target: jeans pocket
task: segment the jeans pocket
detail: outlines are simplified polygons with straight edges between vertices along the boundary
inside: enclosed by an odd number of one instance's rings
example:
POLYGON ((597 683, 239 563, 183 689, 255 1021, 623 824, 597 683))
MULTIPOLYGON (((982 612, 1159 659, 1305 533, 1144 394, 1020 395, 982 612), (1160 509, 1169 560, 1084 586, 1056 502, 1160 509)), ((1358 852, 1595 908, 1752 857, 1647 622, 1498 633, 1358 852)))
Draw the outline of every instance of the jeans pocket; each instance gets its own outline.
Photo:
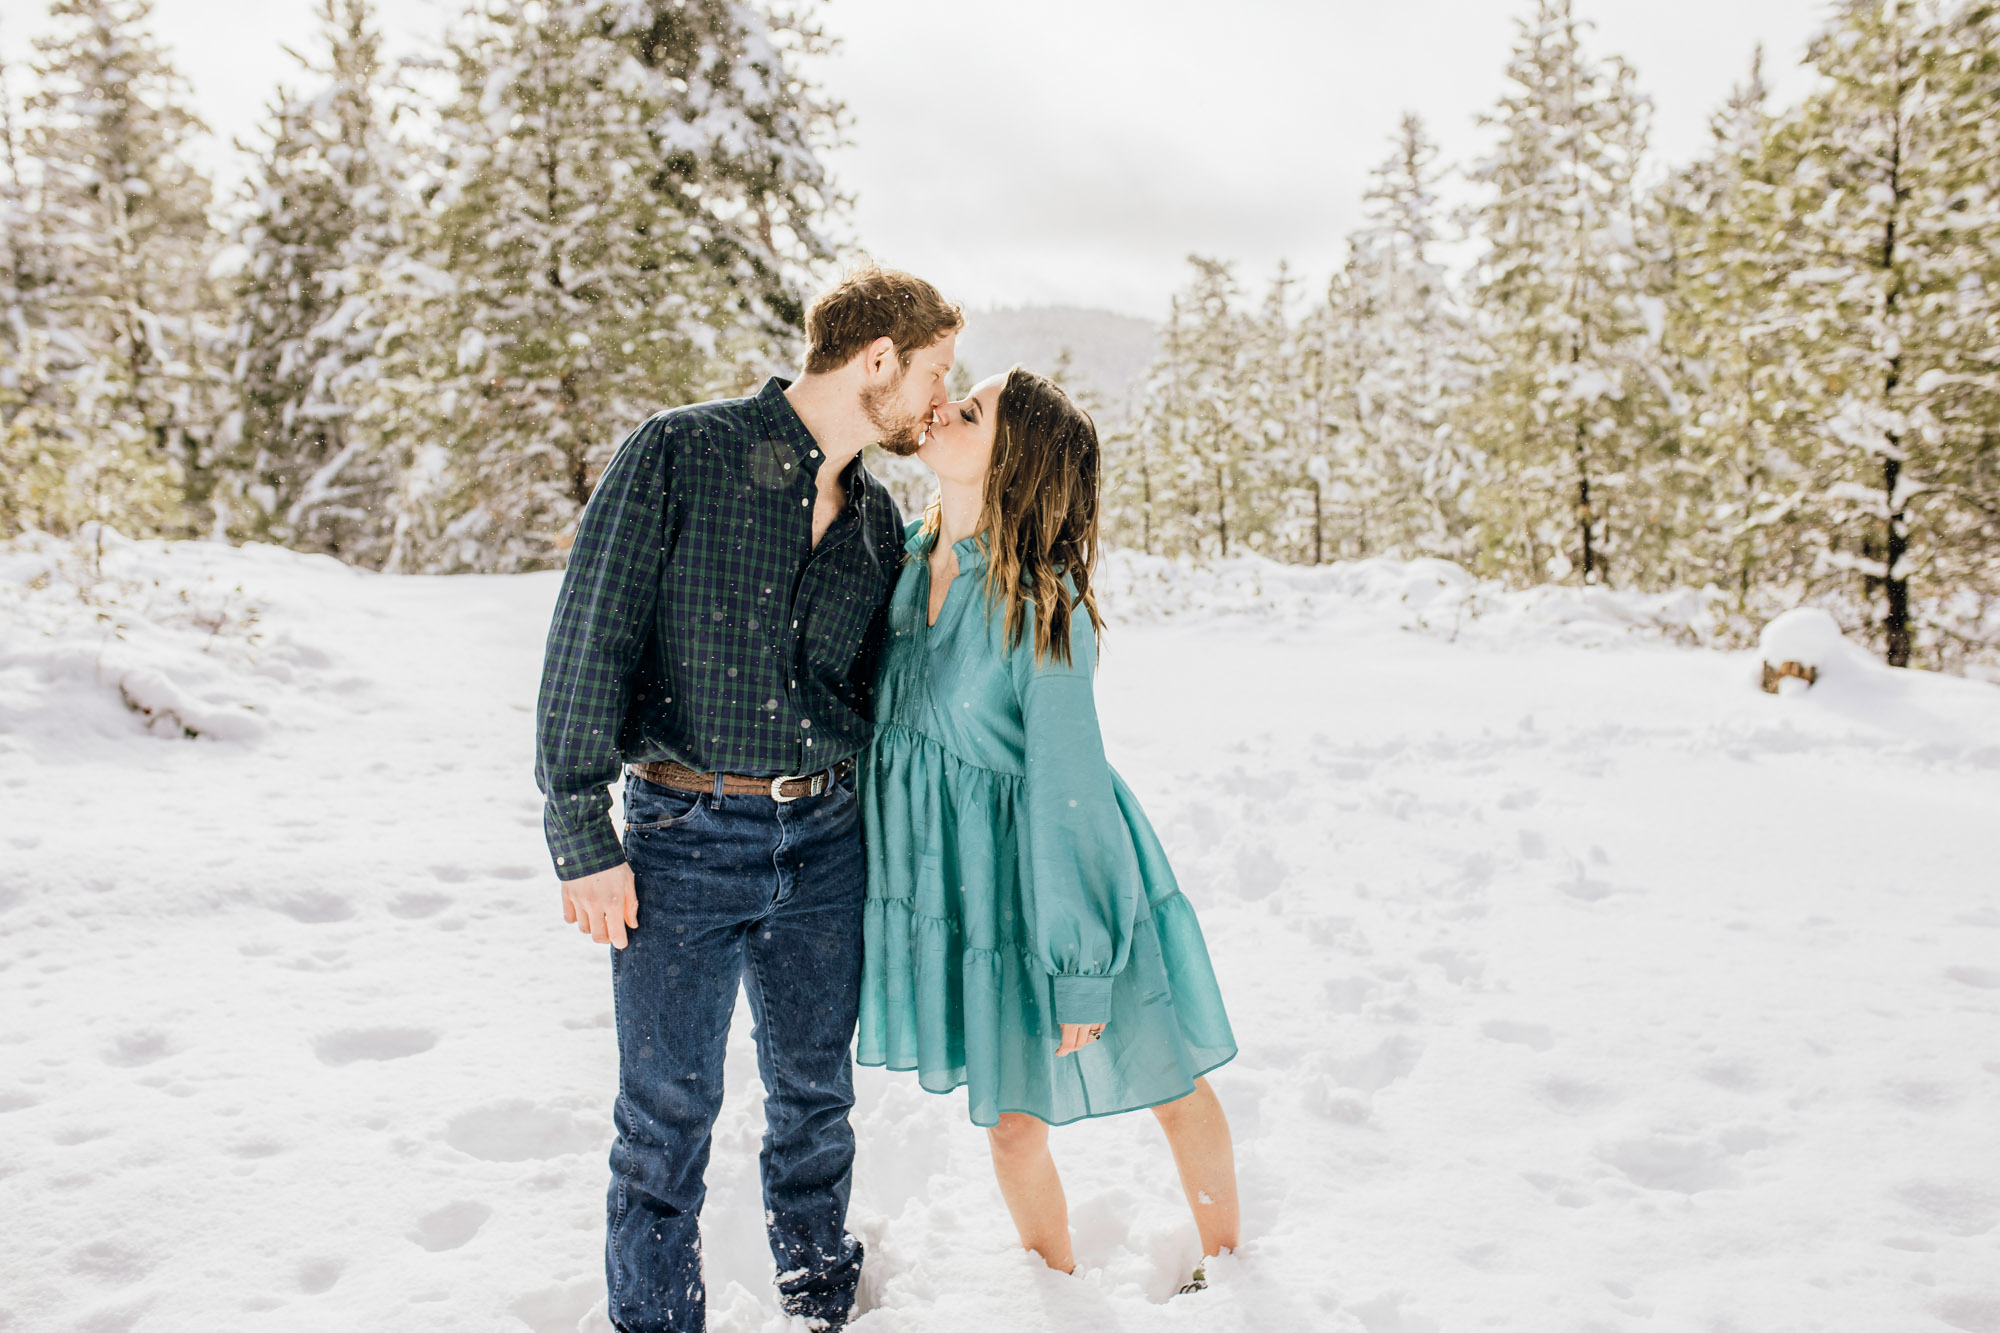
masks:
POLYGON ((679 791, 635 777, 628 781, 625 797, 625 827, 628 834, 654 833, 672 829, 695 819, 706 806, 701 793, 679 791))

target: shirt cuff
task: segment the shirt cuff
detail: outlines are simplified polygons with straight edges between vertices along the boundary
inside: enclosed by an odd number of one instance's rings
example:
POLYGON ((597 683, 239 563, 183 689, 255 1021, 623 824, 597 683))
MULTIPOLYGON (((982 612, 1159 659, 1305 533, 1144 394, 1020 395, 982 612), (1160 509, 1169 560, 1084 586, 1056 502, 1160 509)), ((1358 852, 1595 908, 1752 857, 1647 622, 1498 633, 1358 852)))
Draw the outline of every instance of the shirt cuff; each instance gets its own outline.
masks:
POLYGON ((556 820, 553 810, 545 807, 544 826, 546 839, 557 876, 562 881, 575 880, 613 867, 626 861, 623 850, 608 812, 598 812, 580 825, 566 826, 556 820))
POLYGON ((1110 976, 1059 975, 1053 978, 1053 997, 1055 1017, 1059 1024, 1095 1025, 1109 1022, 1111 994, 1115 978, 1110 976))

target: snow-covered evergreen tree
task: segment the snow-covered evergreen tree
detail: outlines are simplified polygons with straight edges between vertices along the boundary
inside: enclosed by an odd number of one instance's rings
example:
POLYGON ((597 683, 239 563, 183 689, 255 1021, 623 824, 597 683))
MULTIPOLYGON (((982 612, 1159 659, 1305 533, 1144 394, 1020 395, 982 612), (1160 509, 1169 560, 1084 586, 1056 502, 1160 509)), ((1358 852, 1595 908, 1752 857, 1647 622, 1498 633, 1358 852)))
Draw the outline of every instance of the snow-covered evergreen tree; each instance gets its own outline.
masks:
POLYGON ((39 213, 31 205, 32 194, 10 71, 0 62, 0 186, 0 312, 0 538, 28 528, 65 532, 88 516, 70 482, 78 457, 77 446, 65 427, 68 401, 61 382, 50 375, 50 338, 42 306, 48 275, 39 213))
POLYGON ((799 267, 834 259, 835 247, 825 231, 825 217, 838 195, 819 151, 836 131, 840 107, 804 75, 801 58, 826 51, 827 39, 811 16, 812 0, 596 0, 583 7, 599 31, 633 55, 647 74, 642 95, 651 110, 646 126, 657 156, 648 184, 694 227, 703 261, 731 296, 729 315, 757 329, 772 346, 787 347, 802 328, 806 293, 797 278, 799 267))
POLYGON ((1673 173, 1660 192, 1668 242, 1668 349, 1676 382, 1689 401, 1679 431, 1690 467, 1682 478, 1692 511, 1673 534, 1675 563, 1689 580, 1711 583, 1727 594, 1738 637, 1750 637, 1772 612, 1795 605, 1807 594, 1812 560, 1801 540, 1801 525, 1813 498, 1811 472, 1799 464, 1788 408, 1795 395, 1780 324, 1770 320, 1769 288, 1783 269, 1780 196, 1764 153, 1773 125, 1759 50, 1746 79, 1711 120, 1711 146, 1698 160, 1673 173))
POLYGON ((233 531, 377 566, 387 557, 402 450, 375 429, 383 410, 379 341, 393 312, 384 276, 397 257, 408 206, 402 194, 402 150, 389 135, 382 98, 380 41, 369 0, 320 0, 317 12, 326 52, 324 65, 299 57, 309 83, 299 92, 280 91, 270 111, 270 147, 260 154, 240 229, 241 269, 237 282, 234 491, 241 497, 233 531))
POLYGON ((1193 553, 1226 556, 1247 548, 1249 535, 1262 531, 1260 434, 1251 391, 1253 337, 1250 319, 1238 308, 1241 292, 1228 263, 1190 255, 1190 286, 1174 296, 1131 445, 1119 455, 1120 491, 1114 498, 1119 534, 1127 532, 1133 515, 1139 519, 1141 545, 1166 554, 1193 553), (1131 464, 1137 463, 1136 496, 1131 464))
POLYGON ((1913 663, 1928 605, 1991 579, 1991 493, 1979 494, 1991 474, 1993 323, 1986 275, 1992 272, 1991 160, 1982 161, 1969 125, 1991 116, 1992 83, 1981 88, 1979 49, 1991 45, 1970 12, 1956 25, 1938 6, 1913 0, 1846 0, 1808 54, 1823 84, 1775 128, 1766 149, 1777 196, 1767 295, 1792 369, 1790 423, 1813 484, 1805 534, 1822 575, 1858 594, 1867 626, 1890 665, 1913 663))
POLYGON ((1322 467, 1354 509, 1353 554, 1460 556, 1468 524, 1462 507, 1478 461, 1455 416, 1470 387, 1476 351, 1471 325, 1457 303, 1444 268, 1433 257, 1439 223, 1437 150, 1415 115, 1405 115, 1393 137, 1392 152, 1372 171, 1364 202, 1364 226, 1350 238, 1350 258, 1330 287, 1327 307, 1311 321, 1317 360, 1329 369, 1325 416, 1332 424, 1337 447, 1322 467))
POLYGON ((798 75, 755 8, 586 0, 497 0, 451 39, 459 93, 442 115, 443 186, 434 203, 434 266, 452 276, 453 294, 429 304, 426 331, 408 342, 430 360, 414 380, 435 384, 440 452, 421 456, 404 493, 418 507, 394 557, 401 567, 515 569, 558 563, 575 520, 618 440, 653 410, 724 392, 750 391, 763 374, 789 364, 794 347, 778 339, 799 312, 798 292, 779 266, 820 246, 814 176, 798 159, 818 130, 783 104, 809 105, 798 75))
POLYGON ((1481 493, 1482 558, 1490 567, 1533 578, 1645 582, 1660 530, 1653 505, 1663 491, 1673 439, 1664 422, 1671 404, 1659 362, 1663 317, 1634 189, 1649 107, 1622 60, 1599 62, 1586 53, 1571 0, 1537 0, 1533 15, 1523 22, 1506 73, 1510 85, 1491 121, 1501 132, 1496 154, 1470 174, 1490 192, 1474 218, 1485 247, 1473 276, 1472 296, 1488 337, 1494 362, 1463 416, 1468 433, 1490 461, 1492 481, 1481 493))
POLYGON ((1930 383, 1925 407, 1938 432, 1932 489, 1916 501, 1915 540, 1922 557, 1917 639, 1931 665, 1955 670, 1977 660, 1990 666, 2000 661, 2000 116, 2000 5, 1981 0, 1956 6, 1942 26, 1938 77, 1947 144, 1940 167, 1937 198, 1945 224, 1938 238, 1951 295, 1938 300, 1932 331, 1944 347, 1930 383))
POLYGON ((211 527, 215 461, 212 438, 220 394, 218 300, 206 272, 215 247, 209 217, 210 185, 186 155, 203 126, 187 108, 187 86, 149 31, 150 0, 56 0, 50 11, 56 31, 36 41, 37 91, 31 100, 27 150, 36 170, 34 235, 40 238, 43 272, 31 331, 48 353, 35 373, 59 382, 61 425, 78 457, 65 469, 77 509, 135 530, 187 534, 211 527))

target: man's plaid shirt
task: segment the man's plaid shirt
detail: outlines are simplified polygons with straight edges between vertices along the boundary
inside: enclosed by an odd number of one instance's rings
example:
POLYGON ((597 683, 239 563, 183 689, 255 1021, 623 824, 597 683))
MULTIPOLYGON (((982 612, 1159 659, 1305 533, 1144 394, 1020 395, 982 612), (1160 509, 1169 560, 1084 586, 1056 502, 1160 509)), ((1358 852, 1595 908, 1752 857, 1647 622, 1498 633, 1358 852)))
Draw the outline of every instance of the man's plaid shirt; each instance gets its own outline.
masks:
POLYGON ((844 475, 847 505, 815 549, 810 532, 821 452, 773 377, 757 396, 674 409, 651 417, 625 440, 600 480, 583 514, 549 633, 537 709, 537 781, 545 797, 544 830, 560 879, 576 879, 623 861, 607 790, 626 762, 674 760, 695 769, 764 776, 818 771, 858 752, 870 739, 870 699, 889 595, 902 560, 904 534, 897 504, 856 458, 844 475))

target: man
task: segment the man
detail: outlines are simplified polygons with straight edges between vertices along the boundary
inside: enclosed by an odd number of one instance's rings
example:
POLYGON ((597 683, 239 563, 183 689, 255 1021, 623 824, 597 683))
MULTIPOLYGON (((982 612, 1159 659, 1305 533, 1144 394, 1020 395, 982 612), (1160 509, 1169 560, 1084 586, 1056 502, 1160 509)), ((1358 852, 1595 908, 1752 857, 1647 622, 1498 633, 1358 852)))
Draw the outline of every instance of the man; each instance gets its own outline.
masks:
POLYGON ((712 1123, 721 1103, 724 1047, 739 983, 751 1005, 768 1125, 760 1158, 769 1235, 785 1310, 829 1329, 844 1326, 858 1285, 862 1248, 844 1229, 853 1154, 850 1046, 857 1017, 865 872, 851 761, 869 740, 871 679, 904 540, 898 507, 858 459, 869 442, 906 454, 944 401, 962 316, 928 282, 869 265, 817 299, 808 316, 809 358, 796 384, 773 377, 756 396, 660 412, 623 441, 584 511, 549 635, 539 699, 537 776, 566 920, 611 946, 620 1070, 605 1244, 609 1316, 623 1333, 700 1333, 705 1323, 698 1226, 712 1123), (624 844, 609 818, 608 783, 626 769, 624 844))

